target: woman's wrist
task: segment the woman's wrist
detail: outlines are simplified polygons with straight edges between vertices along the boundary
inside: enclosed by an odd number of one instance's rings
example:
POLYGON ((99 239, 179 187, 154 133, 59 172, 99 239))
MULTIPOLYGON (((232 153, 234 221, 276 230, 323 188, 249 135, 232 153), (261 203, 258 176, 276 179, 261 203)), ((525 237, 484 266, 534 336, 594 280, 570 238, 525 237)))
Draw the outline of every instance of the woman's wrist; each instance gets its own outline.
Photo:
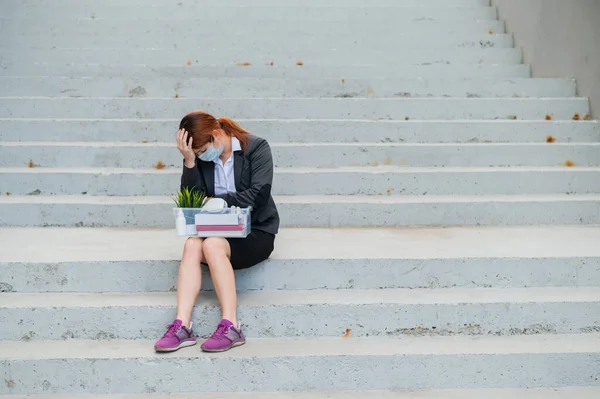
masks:
POLYGON ((187 168, 191 168, 195 167, 195 159, 190 160, 186 159, 184 159, 184 164, 187 168))

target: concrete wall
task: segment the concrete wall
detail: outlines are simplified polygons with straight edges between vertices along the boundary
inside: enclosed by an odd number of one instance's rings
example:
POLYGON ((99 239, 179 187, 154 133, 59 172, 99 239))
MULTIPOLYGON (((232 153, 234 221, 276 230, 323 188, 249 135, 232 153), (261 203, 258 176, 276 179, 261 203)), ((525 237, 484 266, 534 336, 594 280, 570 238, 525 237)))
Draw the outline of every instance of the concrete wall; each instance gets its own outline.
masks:
POLYGON ((590 97, 593 118, 600 118, 600 0, 491 0, 499 8, 500 18, 505 20, 508 31, 514 34, 517 46, 523 49, 526 62, 531 64, 534 77, 573 77, 577 79, 579 96, 590 97))

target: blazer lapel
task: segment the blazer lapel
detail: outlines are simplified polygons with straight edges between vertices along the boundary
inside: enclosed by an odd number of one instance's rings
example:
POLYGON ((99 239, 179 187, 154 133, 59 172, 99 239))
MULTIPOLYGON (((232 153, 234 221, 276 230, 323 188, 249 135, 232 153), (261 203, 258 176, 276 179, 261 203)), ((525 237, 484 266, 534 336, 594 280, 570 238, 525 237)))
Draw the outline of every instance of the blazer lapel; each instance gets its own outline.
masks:
POLYGON ((241 174, 244 164, 244 159, 243 152, 241 151, 235 151, 234 154, 234 176, 236 191, 242 191, 241 184, 241 174))
POLYGON ((207 191, 206 195, 211 197, 215 195, 215 189, 214 172, 215 164, 212 162, 200 162, 201 169, 206 185, 207 191))

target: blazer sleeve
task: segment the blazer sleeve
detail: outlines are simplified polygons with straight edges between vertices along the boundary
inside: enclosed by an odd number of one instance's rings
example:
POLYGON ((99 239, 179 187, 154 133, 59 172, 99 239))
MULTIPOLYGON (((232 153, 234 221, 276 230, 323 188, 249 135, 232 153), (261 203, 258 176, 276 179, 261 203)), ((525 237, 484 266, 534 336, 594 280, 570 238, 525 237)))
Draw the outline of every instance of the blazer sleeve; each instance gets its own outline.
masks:
POLYGON ((185 165, 185 161, 183 161, 183 170, 181 180, 181 190, 186 189, 184 188, 192 189, 203 192, 207 195, 207 188, 203 177, 202 177, 198 163, 197 159, 193 168, 187 168, 185 165))
POLYGON ((261 140, 250 156, 250 160, 251 168, 250 173, 251 185, 249 189, 237 192, 232 192, 221 195, 216 195, 216 197, 224 199, 228 204, 244 208, 252 205, 254 209, 268 204, 271 194, 271 190, 273 178, 273 163, 271 150, 267 140, 261 140))

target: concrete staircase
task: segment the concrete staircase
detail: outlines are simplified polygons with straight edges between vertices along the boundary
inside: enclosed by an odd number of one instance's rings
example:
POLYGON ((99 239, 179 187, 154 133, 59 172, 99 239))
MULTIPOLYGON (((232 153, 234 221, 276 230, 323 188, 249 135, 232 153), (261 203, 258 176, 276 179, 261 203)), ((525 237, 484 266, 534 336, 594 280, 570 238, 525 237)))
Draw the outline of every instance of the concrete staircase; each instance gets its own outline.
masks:
MULTIPOLYGON (((337 398, 526 399, 600 398, 600 168, 600 122, 588 120, 588 99, 577 98, 575 83, 569 79, 533 79, 489 0, 372 0, 367 7, 363 0, 153 0, 4 0, 0 14, 0 396, 56 399, 337 398), (184 241, 174 235, 170 198, 178 188, 181 161, 173 141, 178 122, 186 112, 199 108, 232 118, 271 143, 276 167, 274 190, 283 225, 271 260, 237 275, 240 297, 240 317, 250 342, 225 354, 204 354, 196 347, 165 355, 155 355, 151 345, 174 315, 176 272, 184 241)), ((209 277, 193 317, 198 334, 209 335, 220 315, 209 277)))

